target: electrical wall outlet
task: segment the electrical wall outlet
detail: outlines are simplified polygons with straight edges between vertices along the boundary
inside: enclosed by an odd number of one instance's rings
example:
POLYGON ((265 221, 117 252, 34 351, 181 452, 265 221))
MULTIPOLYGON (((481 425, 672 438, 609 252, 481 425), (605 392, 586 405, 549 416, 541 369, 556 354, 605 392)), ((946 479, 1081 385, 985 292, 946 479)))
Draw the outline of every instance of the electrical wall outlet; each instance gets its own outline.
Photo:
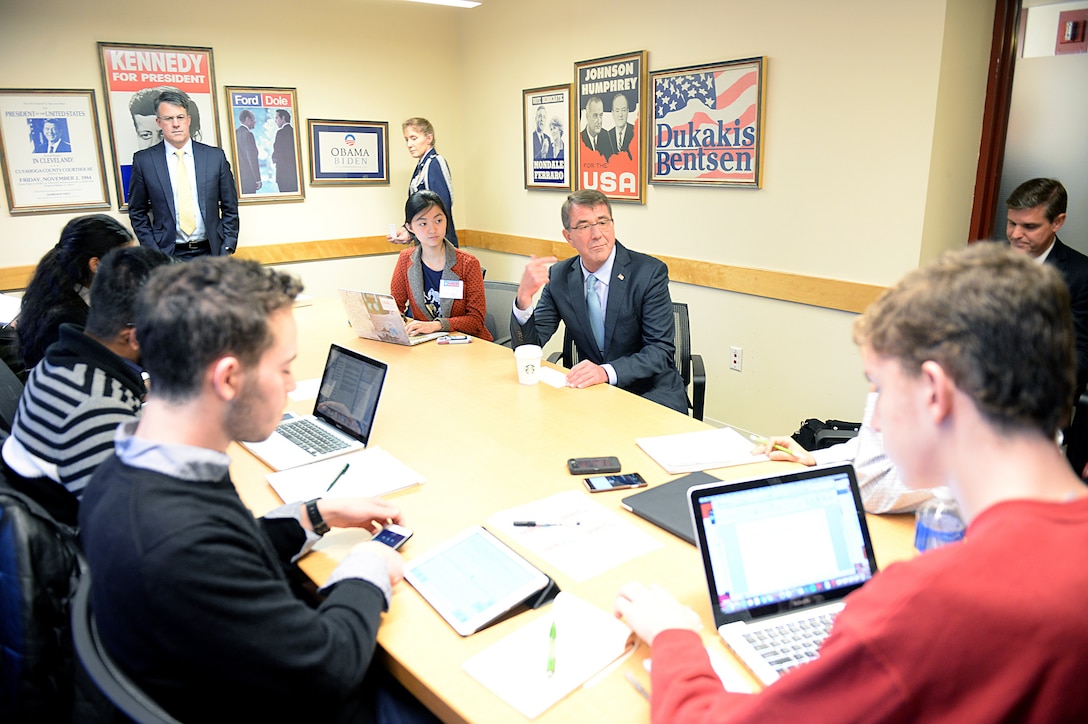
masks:
POLYGON ((737 371, 741 371, 743 362, 743 348, 736 346, 731 346, 730 349, 731 356, 730 363, 730 369, 737 371))

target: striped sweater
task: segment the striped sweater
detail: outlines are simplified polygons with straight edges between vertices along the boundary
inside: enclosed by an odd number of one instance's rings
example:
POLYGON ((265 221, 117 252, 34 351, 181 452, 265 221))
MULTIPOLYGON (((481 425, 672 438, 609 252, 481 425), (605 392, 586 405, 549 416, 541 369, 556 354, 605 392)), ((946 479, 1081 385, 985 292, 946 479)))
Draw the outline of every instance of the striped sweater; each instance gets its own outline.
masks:
POLYGON ((78 326, 66 324, 61 327, 59 340, 48 349, 45 357, 32 371, 26 383, 13 424, 11 436, 4 444, 3 457, 9 468, 25 478, 46 477, 60 483, 78 498, 92 473, 113 451, 113 437, 118 424, 137 416, 147 390, 137 368, 82 332, 78 326))

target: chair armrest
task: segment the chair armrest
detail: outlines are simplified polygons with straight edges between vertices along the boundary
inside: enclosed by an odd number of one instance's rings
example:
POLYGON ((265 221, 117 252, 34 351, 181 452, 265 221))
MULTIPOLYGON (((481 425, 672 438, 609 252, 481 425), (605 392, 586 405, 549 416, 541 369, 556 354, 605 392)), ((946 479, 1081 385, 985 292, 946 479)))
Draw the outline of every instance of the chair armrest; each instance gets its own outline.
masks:
POLYGON ((693 418, 703 421, 705 398, 706 377, 704 364, 702 356, 698 354, 691 354, 692 370, 693 400, 693 418))
POLYGON ((548 356, 547 361, 553 364, 561 364, 562 353, 560 350, 559 352, 555 352, 548 356))

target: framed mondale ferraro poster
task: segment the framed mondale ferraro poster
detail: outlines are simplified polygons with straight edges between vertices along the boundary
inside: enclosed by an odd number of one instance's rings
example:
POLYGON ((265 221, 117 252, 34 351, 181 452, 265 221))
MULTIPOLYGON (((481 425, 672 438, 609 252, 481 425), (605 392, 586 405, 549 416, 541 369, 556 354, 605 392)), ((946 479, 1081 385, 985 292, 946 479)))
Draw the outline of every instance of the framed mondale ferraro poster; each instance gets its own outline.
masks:
POLYGON ((652 183, 733 186, 761 188, 764 139, 765 57, 658 71, 650 73, 654 105, 650 166, 652 183))
POLYGON ((523 90, 523 113, 525 188, 570 190, 571 186, 570 164, 571 160, 570 137, 570 84, 523 90))
POLYGON ((109 208, 110 202, 106 180, 93 90, 27 90, 1 89, 0 94, 0 164, 4 169, 9 209, 12 215, 44 212, 85 210, 109 208))
POLYGON ((389 169, 388 122, 321 120, 309 119, 308 124, 308 133, 310 140, 310 185, 361 185, 389 183, 389 169))
POLYGON ((163 138, 157 123, 154 101, 165 90, 179 90, 188 100, 188 112, 191 117, 190 134, 193 140, 212 146, 219 146, 217 109, 211 48, 109 43, 98 42, 106 99, 107 116, 120 209, 128 208, 128 189, 134 152, 157 145, 163 138))
POLYGON ((644 203, 645 181, 645 150, 644 139, 646 96, 646 73, 647 51, 638 52, 575 63, 574 106, 577 117, 578 140, 571 139, 576 152, 574 186, 579 189, 595 188, 611 199, 644 203))
POLYGON ((225 91, 232 132, 231 143, 235 179, 239 194, 239 203, 260 203, 304 200, 304 187, 300 182, 302 167, 300 153, 300 140, 297 120, 298 110, 296 89, 290 88, 243 87, 226 87, 225 91))

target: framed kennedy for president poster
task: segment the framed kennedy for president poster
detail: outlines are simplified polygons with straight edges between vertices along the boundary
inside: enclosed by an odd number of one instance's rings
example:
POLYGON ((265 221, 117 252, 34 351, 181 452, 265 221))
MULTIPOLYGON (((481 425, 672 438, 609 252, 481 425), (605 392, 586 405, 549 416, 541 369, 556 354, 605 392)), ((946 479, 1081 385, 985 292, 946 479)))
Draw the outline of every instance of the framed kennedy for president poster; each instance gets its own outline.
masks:
POLYGON ((644 203, 645 187, 645 123, 649 116, 646 112, 646 75, 647 51, 640 51, 600 59, 583 61, 575 64, 574 109, 577 119, 577 138, 572 134, 572 145, 575 151, 574 184, 576 189, 594 188, 605 194, 609 199, 644 203))
POLYGON ((212 53, 211 48, 129 44, 98 42, 106 100, 107 117, 120 210, 128 208, 128 187, 132 169, 132 156, 139 150, 152 147, 162 141, 162 134, 156 121, 155 99, 166 90, 179 91, 186 100, 192 140, 219 147, 218 121, 212 53))

